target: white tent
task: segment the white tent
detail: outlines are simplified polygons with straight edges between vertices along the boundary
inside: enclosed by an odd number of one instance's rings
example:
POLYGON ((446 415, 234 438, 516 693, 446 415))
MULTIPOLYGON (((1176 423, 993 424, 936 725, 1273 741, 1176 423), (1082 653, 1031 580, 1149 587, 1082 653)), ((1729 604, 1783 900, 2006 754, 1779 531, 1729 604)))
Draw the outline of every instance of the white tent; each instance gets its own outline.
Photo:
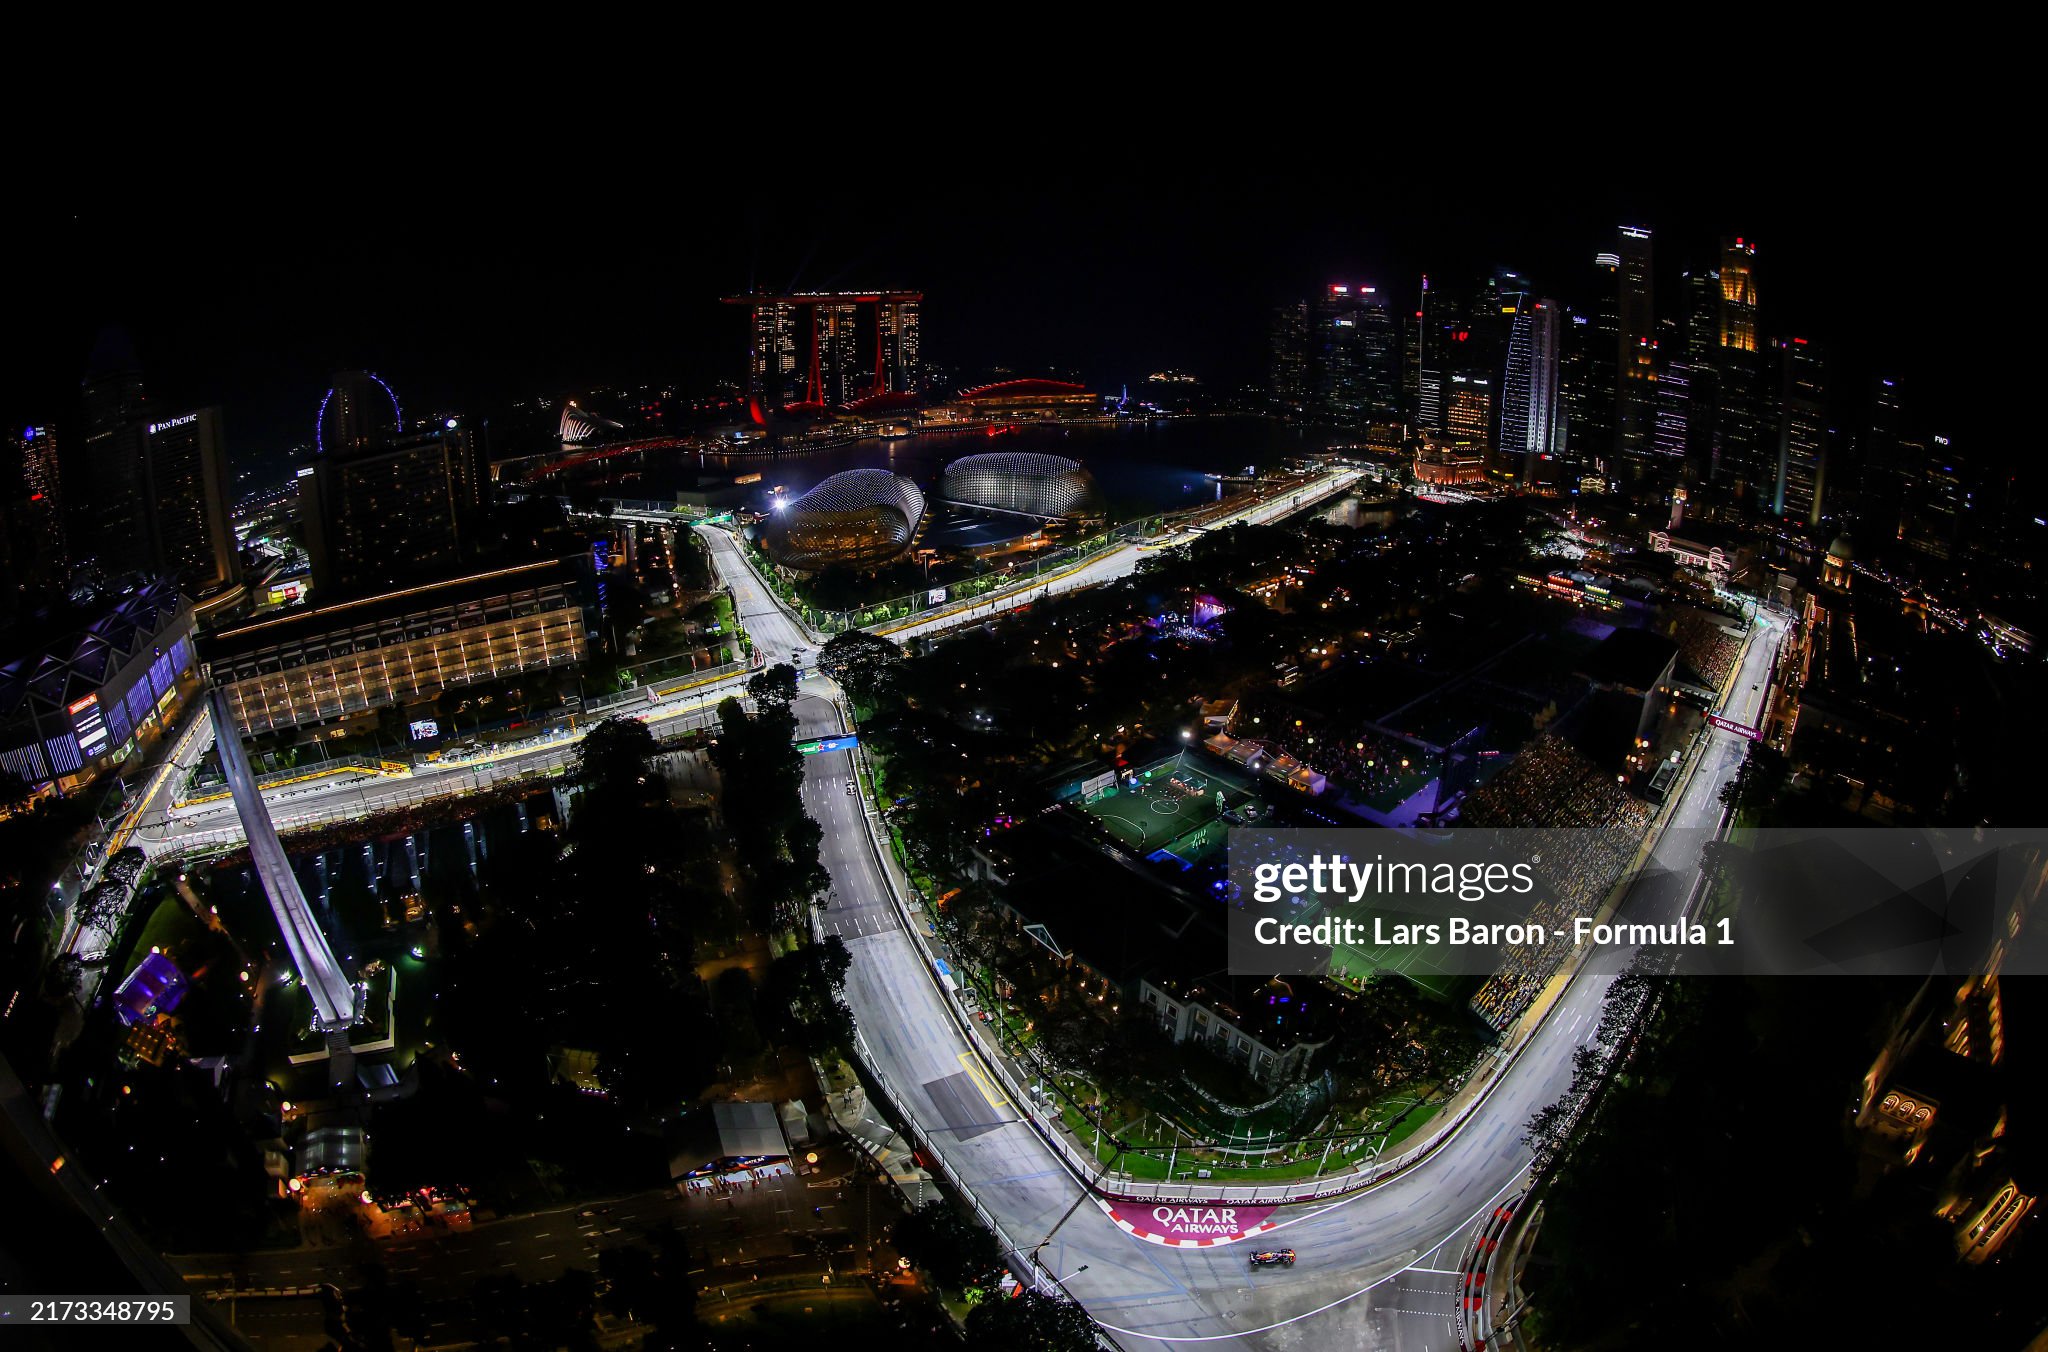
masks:
POLYGON ((778 1118, 776 1109, 772 1104, 755 1102, 722 1102, 713 1104, 713 1120, 719 1135, 721 1155, 730 1159, 765 1156, 787 1156, 789 1152, 778 1118))

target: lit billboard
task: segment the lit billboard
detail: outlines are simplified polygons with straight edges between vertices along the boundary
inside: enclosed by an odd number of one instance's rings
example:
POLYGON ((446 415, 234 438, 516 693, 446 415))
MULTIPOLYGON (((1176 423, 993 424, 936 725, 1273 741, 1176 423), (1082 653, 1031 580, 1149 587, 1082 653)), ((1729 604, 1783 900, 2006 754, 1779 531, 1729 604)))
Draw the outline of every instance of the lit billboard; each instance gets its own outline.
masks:
POLYGON ((90 760, 102 753, 107 747, 109 738, 104 718, 96 695, 89 695, 68 705, 67 709, 82 759, 90 760))

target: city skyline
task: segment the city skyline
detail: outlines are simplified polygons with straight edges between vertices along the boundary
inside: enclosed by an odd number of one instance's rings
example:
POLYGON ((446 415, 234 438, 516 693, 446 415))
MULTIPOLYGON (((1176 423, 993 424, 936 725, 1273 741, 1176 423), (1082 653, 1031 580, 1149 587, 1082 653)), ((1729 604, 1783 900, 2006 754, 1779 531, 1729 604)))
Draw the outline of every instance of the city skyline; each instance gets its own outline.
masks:
POLYGON ((1931 211, 1887 220, 1847 202, 1804 216, 1782 201, 1715 203, 1699 194, 1642 193, 1615 215, 1558 190, 1558 215, 1504 219, 1347 195, 1316 209, 1293 199, 1269 221, 1255 205, 1192 190, 1189 199, 1128 198, 1077 238, 1075 213, 1041 197, 1018 212, 954 215, 944 204, 908 219, 836 222, 808 230, 765 218, 717 221, 677 237, 641 225, 567 221, 528 234, 499 223, 478 226, 463 256, 428 262, 410 254, 411 236, 373 218, 329 228, 351 246, 309 291, 287 252, 236 218, 173 222, 114 251, 114 220, 88 211, 36 221, 51 256, 74 259, 89 288, 50 306, 60 323, 20 353, 8 412, 24 425, 67 417, 102 328, 128 333, 152 387, 178 403, 225 405, 234 443, 267 458, 309 439, 310 423, 287 390, 319 391, 332 370, 381 370, 425 406, 461 408, 603 385, 702 385, 743 378, 730 357, 737 320, 708 302, 733 291, 915 285, 926 290, 926 362, 969 371, 1007 363, 1024 375, 1069 368, 1098 383, 1135 380, 1151 369, 1186 368, 1225 390, 1265 378, 1264 317, 1273 305, 1335 279, 1374 285, 1399 310, 1412 310, 1423 274, 1462 288, 1504 265, 1570 304, 1594 289, 1593 256, 1612 247, 1616 223, 1640 220, 1655 232, 1657 313, 1676 314, 1682 272, 1715 265, 1723 235, 1757 241, 1767 333, 1834 338, 1847 376, 1888 374, 1947 420, 1966 419, 1963 358, 1938 344, 1878 342, 1895 310, 1881 283, 1903 249, 1927 265, 1912 284, 1930 295, 1962 290, 1962 226, 1931 211), (141 303, 169 280, 190 298, 183 304, 141 303))
POLYGON ((1815 140, 1778 167, 1737 141, 1588 144, 1597 173, 1545 163, 1519 123, 1483 142, 1413 133, 1438 175, 1405 175, 1351 150, 1226 173, 1222 145, 1108 150, 1106 136, 863 159, 750 147, 713 167, 549 165, 502 192, 480 178, 332 180, 314 209, 234 191, 175 211, 74 203, 30 213, 0 480, 0 1319, 168 1323, 209 1352, 402 1352, 427 1345, 724 1352, 836 1342, 917 1352, 1260 1352, 1366 1346, 1449 1352, 1818 1345, 1872 1310, 1893 1342, 2019 1351, 2044 1337, 2048 1028, 2048 723, 2048 473, 1982 416, 1998 344, 1951 310, 1984 262, 1940 168, 1815 140))

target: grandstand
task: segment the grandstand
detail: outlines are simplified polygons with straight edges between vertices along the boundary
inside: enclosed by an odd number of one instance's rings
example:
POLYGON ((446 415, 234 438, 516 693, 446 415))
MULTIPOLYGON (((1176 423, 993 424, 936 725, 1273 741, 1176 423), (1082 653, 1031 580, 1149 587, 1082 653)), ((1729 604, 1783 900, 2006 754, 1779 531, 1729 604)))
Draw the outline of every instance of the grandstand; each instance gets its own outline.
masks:
MULTIPOLYGON (((1559 736, 1544 734, 1535 739, 1508 768, 1469 798, 1459 819, 1463 825, 1508 828, 1560 828, 1545 871, 1559 884, 1554 898, 1528 916, 1531 921, 1557 928, 1568 926, 1572 915, 1595 913, 1606 890, 1625 868, 1628 855, 1650 825, 1654 809, 1632 795, 1609 774, 1559 736)), ((1527 1009, 1556 970, 1562 955, 1542 948, 1511 949, 1507 961, 1472 998, 1472 1009, 1497 1029, 1504 1029, 1527 1009)))

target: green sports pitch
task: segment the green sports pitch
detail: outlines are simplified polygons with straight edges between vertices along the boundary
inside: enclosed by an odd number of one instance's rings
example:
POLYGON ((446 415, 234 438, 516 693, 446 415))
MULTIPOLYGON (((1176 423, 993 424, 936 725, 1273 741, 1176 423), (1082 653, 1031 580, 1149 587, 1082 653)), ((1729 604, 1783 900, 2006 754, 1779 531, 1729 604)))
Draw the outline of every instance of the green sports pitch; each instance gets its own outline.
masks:
POLYGON ((1424 945, 1389 944, 1384 946, 1366 945, 1340 945, 1331 951, 1330 976, 1341 984, 1354 987, 1375 974, 1390 974, 1402 976, 1428 994, 1442 1000, 1449 1001, 1475 984, 1477 979, 1467 975, 1455 975, 1444 972, 1435 963, 1433 949, 1424 945))
POLYGON ((1184 752, 1120 775, 1114 788, 1079 804, 1081 810, 1098 821, 1123 845, 1148 857, 1163 853, 1176 859, 1185 867, 1206 860, 1224 847, 1228 826, 1222 815, 1263 801, 1250 783, 1202 764, 1184 752))

